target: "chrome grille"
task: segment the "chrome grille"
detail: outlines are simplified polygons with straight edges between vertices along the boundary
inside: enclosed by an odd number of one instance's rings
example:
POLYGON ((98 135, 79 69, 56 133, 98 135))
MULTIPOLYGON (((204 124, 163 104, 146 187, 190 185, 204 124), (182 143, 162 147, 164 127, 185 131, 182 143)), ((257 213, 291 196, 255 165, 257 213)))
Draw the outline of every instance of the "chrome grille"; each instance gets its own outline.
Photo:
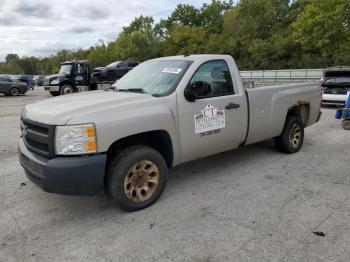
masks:
POLYGON ((54 126, 40 123, 26 119, 22 119, 21 124, 22 136, 25 144, 29 150, 42 156, 47 157, 53 157, 55 153, 54 150, 54 126))

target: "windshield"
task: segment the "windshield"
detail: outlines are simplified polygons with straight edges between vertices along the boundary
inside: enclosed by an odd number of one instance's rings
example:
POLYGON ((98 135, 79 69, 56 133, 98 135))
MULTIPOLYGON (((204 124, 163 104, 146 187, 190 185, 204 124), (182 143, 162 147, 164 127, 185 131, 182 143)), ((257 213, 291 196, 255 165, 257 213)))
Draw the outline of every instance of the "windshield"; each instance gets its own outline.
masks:
POLYGON ((134 89, 142 89, 144 93, 147 93, 156 96, 160 96, 165 94, 171 90, 181 79, 190 64, 190 61, 180 60, 154 60, 152 61, 144 62, 128 73, 117 82, 114 86, 117 90, 124 91, 134 89))
POLYGON ((106 66, 107 67, 114 67, 118 65, 121 61, 116 61, 118 62, 114 62, 106 66))
POLYGON ((61 67, 59 73, 60 74, 69 74, 71 73, 72 65, 70 64, 63 64, 65 65, 61 65, 61 67))

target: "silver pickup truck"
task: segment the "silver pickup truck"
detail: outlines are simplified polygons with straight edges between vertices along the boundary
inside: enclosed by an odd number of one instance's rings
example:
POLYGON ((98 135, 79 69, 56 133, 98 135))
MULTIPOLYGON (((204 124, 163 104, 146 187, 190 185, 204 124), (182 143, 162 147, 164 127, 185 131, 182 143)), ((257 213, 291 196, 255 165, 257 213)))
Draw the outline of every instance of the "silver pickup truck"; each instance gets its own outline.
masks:
POLYGON ((47 192, 78 195, 94 195, 104 190, 109 197, 123 209, 129 211, 145 208, 155 202, 160 196, 166 184, 168 168, 196 159, 271 138, 275 139, 277 150, 287 153, 296 153, 303 144, 304 128, 317 122, 320 116, 321 87, 317 84, 291 84, 245 89, 233 57, 226 55, 190 55, 159 58, 142 63, 122 78, 110 90, 88 92, 49 99, 26 106, 21 115, 22 136, 19 142, 19 158, 28 178, 47 192))

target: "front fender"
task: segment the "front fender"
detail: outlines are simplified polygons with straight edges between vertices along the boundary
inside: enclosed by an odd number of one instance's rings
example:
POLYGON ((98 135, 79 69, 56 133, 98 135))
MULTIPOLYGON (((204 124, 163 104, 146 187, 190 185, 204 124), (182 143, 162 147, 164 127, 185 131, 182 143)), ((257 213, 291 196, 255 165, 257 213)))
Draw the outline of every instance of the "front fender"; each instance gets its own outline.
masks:
POLYGON ((167 97, 154 98, 151 100, 146 100, 141 102, 124 104, 116 106, 107 107, 88 114, 72 118, 69 123, 79 122, 82 123, 86 123, 93 122, 96 127, 98 150, 101 153, 106 152, 113 143, 123 138, 142 133, 158 130, 165 130, 170 136, 173 149, 173 164, 176 165, 179 161, 180 153, 178 131, 178 125, 176 101, 176 95, 175 93, 167 97))

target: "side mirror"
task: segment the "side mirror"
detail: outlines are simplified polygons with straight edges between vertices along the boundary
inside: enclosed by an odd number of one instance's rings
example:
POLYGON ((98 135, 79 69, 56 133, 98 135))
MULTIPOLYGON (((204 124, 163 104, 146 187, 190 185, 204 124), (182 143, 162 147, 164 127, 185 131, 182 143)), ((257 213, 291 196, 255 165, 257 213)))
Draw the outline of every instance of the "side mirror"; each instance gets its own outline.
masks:
POLYGON ((205 81, 196 81, 185 88, 184 94, 185 98, 190 102, 194 102, 197 99, 203 97, 205 97, 209 95, 211 91, 211 87, 209 83, 205 81))

